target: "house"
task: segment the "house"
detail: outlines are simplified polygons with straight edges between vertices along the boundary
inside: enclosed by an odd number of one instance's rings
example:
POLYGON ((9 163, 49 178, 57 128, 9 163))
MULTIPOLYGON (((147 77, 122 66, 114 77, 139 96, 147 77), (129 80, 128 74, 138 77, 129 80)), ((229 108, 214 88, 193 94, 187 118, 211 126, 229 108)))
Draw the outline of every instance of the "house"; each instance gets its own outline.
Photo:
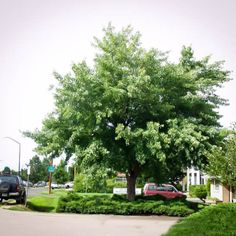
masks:
POLYGON ((126 176, 125 173, 121 173, 119 171, 116 175, 116 182, 127 182, 126 176))
POLYGON ((223 202, 236 202, 236 189, 226 185, 224 185, 218 180, 219 178, 214 177, 210 177, 203 172, 198 169, 197 168, 192 166, 191 168, 187 168, 187 193, 189 190, 189 186, 191 185, 195 185, 206 184, 209 178, 211 181, 210 192, 210 196, 211 198, 215 198, 223 202))
POLYGON ((210 190, 211 194, 211 198, 216 198, 223 202, 236 202, 236 189, 233 188, 233 187, 222 184, 221 182, 214 177, 212 177, 211 180, 211 188, 210 190))
POLYGON ((189 168, 187 168, 187 191, 189 191, 189 186, 191 185, 195 185, 206 184, 208 179, 208 176, 197 168, 193 166, 189 168))

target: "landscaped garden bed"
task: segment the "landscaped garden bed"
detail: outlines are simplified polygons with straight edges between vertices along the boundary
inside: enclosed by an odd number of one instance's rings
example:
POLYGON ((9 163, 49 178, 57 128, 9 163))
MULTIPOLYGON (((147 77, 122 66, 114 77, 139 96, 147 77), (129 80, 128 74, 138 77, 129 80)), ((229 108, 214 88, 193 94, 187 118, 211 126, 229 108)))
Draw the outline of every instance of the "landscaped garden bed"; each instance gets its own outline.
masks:
POLYGON ((65 196, 59 197, 58 205, 56 211, 59 212, 82 213, 83 214, 107 214, 130 215, 157 215, 180 216, 187 216, 199 210, 199 204, 194 203, 190 203, 185 200, 177 199, 172 200, 168 200, 163 197, 159 196, 155 196, 149 197, 138 196, 135 201, 128 201, 124 196, 104 194, 79 194, 74 192, 70 192, 65 196))

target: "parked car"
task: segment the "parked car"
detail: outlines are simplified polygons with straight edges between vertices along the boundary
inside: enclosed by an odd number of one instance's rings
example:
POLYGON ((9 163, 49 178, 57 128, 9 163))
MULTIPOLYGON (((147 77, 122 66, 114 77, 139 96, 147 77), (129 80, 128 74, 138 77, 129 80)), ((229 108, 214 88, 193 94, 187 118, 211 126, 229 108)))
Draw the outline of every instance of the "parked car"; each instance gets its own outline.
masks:
POLYGON ((65 182, 65 187, 66 189, 71 188, 73 188, 74 184, 73 182, 67 182, 66 184, 65 182))
POLYGON ((51 184, 51 188, 54 189, 58 189, 65 188, 65 184, 59 184, 55 182, 52 182, 51 184))
POLYGON ((53 182, 51 184, 51 188, 54 189, 60 188, 59 187, 59 185, 57 183, 53 182))
MULTIPOLYGON (((29 187, 33 187, 33 183, 29 181, 28 184, 29 187)), ((26 188, 27 186, 27 181, 24 181, 23 179, 23 184, 26 188)))
POLYGON ((25 188, 22 181, 21 177, 13 175, 0 175, 0 201, 1 203, 4 198, 6 200, 11 199, 15 199, 17 204, 25 204, 26 198, 26 193, 25 188))
POLYGON ((36 187, 45 187, 47 185, 45 181, 38 181, 37 183, 32 186, 36 187))
POLYGON ((172 185, 168 184, 164 184, 158 185, 155 183, 146 183, 143 190, 144 196, 160 195, 170 199, 173 198, 186 198, 186 195, 183 193, 179 191, 172 185))

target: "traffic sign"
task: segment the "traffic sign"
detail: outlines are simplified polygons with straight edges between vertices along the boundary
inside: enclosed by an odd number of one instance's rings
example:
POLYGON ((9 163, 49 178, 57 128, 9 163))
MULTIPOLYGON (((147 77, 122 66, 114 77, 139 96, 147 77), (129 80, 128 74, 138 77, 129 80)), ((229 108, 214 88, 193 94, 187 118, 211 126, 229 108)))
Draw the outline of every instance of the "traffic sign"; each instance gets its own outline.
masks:
POLYGON ((55 168, 54 166, 48 166, 48 172, 54 172, 55 168))

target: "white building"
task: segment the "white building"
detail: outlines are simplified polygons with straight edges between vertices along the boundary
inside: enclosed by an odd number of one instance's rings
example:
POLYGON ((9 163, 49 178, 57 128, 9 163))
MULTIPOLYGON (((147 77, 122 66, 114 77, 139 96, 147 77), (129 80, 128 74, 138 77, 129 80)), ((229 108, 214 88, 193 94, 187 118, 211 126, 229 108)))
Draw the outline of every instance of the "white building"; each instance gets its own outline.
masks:
POLYGON ((197 168, 192 166, 191 168, 187 168, 187 191, 189 191, 189 186, 191 185, 195 185, 206 184, 208 178, 207 175, 206 175, 197 168))
POLYGON ((210 192, 211 190, 211 197, 219 200, 225 202, 236 202, 236 189, 235 189, 230 186, 224 185, 222 184, 214 178, 212 178, 211 183, 211 187, 210 192))

